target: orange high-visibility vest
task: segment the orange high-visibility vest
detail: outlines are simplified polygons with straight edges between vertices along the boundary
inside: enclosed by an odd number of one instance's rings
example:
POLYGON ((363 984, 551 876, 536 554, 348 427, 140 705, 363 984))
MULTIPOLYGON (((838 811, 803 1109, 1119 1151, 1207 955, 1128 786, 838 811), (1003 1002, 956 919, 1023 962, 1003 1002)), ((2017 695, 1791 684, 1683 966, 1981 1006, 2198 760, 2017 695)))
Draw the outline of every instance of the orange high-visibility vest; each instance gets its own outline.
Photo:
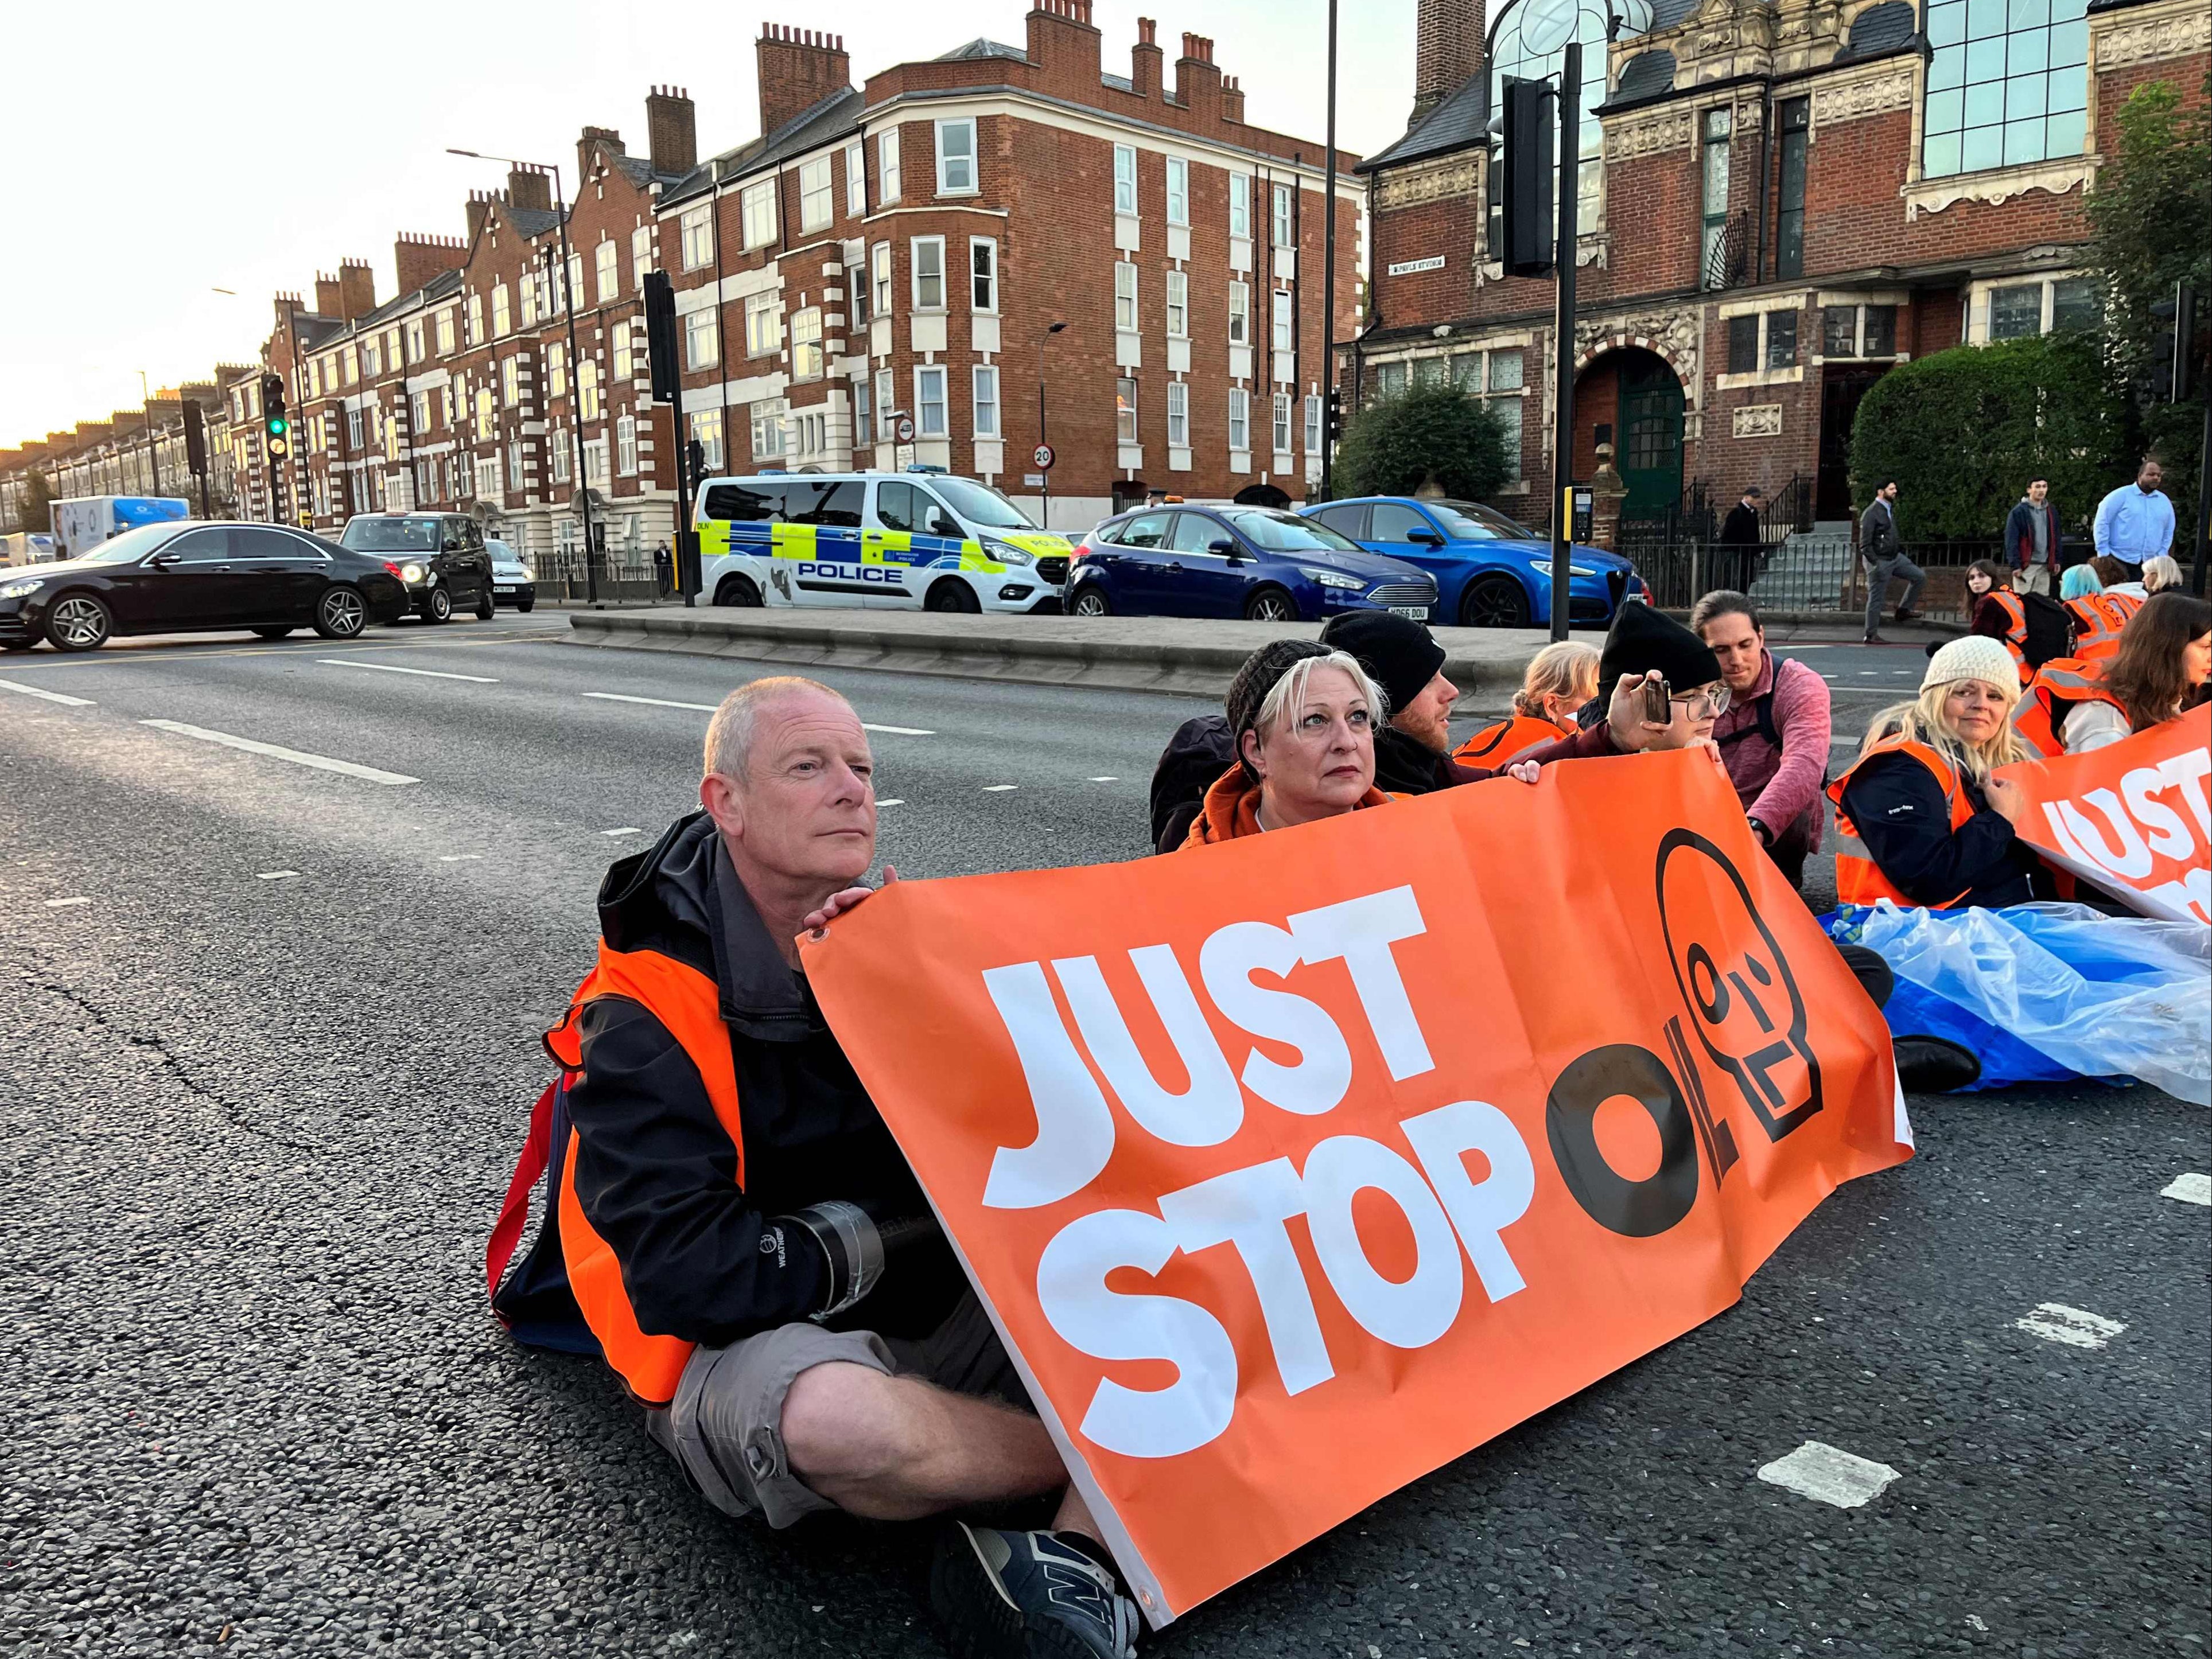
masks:
POLYGON ((1528 751, 1575 734, 1575 730, 1538 717, 1516 714, 1480 730, 1454 751, 1451 758, 1459 764, 1495 770, 1503 769, 1528 751))
POLYGON ((2066 752, 2062 731, 2069 707, 2081 703, 2101 702, 2127 713, 2123 705, 2102 687, 2102 669, 2077 657, 2045 663, 2014 710, 2011 719, 2015 732, 2038 756, 2052 759, 2066 752))
POLYGON ((1829 786, 1827 795, 1836 807, 1838 843, 1835 852, 1838 902, 1869 907, 1885 897, 1900 906, 1948 909, 1964 897, 1966 889, 1939 904, 1925 905, 1903 893, 1875 864, 1842 803, 1844 789, 1856 771, 1877 755, 1895 753, 1906 754, 1929 769, 1942 787, 1949 809, 1951 830, 1955 833, 1974 814, 1975 808, 1962 786, 1956 768, 1933 747, 1899 736, 1875 746, 1829 786))
POLYGON ((2014 661, 2023 688, 2033 680, 2034 670, 2028 663, 2025 652, 2027 638, 2027 619, 2024 603, 2016 593, 2003 589, 1993 589, 1984 599, 1996 602, 2008 617, 2008 630, 2003 642, 2014 661))
MULTIPOLYGON (((736 1149, 736 1184, 744 1181, 743 1137, 732 1053, 714 979, 655 951, 616 952, 601 941, 597 967, 580 986, 562 1023, 546 1036, 547 1047, 572 1074, 583 1066, 577 1020, 586 1003, 602 996, 625 996, 646 1008, 673 1036, 696 1068, 716 1116, 736 1149)), ((651 1407, 668 1404, 696 1343, 641 1331, 624 1287, 620 1262, 587 1220, 574 1185, 579 1136, 572 1128, 562 1157, 558 1205, 558 1233, 572 1295, 605 1357, 637 1398, 651 1407)))
POLYGON ((2106 659, 2117 651, 2123 628, 2144 602, 2131 596, 2099 592, 2063 602, 2077 621, 2073 657, 2077 661, 2094 663, 2106 659))

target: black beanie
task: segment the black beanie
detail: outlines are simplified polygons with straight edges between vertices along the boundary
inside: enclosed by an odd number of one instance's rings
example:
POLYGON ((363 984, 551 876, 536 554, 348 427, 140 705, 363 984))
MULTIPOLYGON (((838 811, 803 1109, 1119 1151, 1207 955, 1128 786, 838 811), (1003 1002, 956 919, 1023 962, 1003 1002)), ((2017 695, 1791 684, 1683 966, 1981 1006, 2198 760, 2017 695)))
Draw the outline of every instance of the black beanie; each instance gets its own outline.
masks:
POLYGON ((1224 711, 1229 723, 1232 752, 1249 778, 1256 784, 1258 778, 1243 756, 1242 736, 1255 728, 1262 704, 1279 681, 1300 659, 1328 655, 1328 648, 1309 640, 1287 639, 1273 640, 1255 651, 1240 668, 1224 697, 1224 711))
POLYGON ((1722 677, 1717 657, 1695 633, 1644 602, 1631 602, 1621 604, 1601 653, 1597 702, 1601 705, 1622 675, 1660 671, 1673 688, 1680 691, 1705 685, 1722 677))
POLYGON ((1327 622, 1319 636, 1322 645, 1355 656, 1386 694, 1389 714, 1396 714, 1420 695, 1444 663, 1446 654, 1424 624, 1382 609, 1343 613, 1327 622))

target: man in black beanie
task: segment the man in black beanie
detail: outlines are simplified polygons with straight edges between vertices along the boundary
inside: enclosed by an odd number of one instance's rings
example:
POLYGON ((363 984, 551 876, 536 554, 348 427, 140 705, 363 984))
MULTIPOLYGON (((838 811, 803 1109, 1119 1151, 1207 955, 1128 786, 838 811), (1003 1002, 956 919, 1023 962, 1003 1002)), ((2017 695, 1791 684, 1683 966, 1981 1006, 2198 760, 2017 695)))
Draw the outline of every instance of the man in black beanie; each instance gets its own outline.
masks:
POLYGON ((1355 656, 1385 693, 1389 704, 1389 723, 1375 733, 1376 786, 1395 795, 1419 795, 1478 780, 1492 774, 1459 765, 1449 758, 1449 713, 1459 693, 1455 684, 1441 672, 1446 656, 1425 624, 1384 610, 1346 613, 1331 619, 1321 631, 1322 645, 1355 656))

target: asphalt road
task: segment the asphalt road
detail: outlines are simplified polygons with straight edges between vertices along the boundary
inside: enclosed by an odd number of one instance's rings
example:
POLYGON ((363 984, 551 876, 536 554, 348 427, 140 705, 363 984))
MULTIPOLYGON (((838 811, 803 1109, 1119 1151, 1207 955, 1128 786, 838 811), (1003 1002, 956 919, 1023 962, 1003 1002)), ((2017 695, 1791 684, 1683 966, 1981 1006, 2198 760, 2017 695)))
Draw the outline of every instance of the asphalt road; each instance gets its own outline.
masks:
MULTIPOLYGON (((143 643, 69 661, 42 652, 1 660, 0 941, 12 1015, 1 1061, 0 1653, 932 1655, 924 1532, 831 1520, 777 1536, 718 1517, 687 1491, 598 1366, 516 1350, 483 1311, 482 1243, 545 1067, 536 1038, 592 960, 593 889, 607 862, 689 805, 704 711, 745 669, 725 660, 580 650, 544 613, 357 641, 143 643), (396 784, 225 745, 184 726, 416 780, 396 784)), ((1832 1196, 1754 1279, 1741 1306, 1358 1517, 1148 1642, 1153 1654, 1405 1659, 1475 1654, 2203 1655, 2212 1635, 2206 1208, 2160 1195, 2180 1174, 2212 1169, 2207 1114, 2148 1089, 2091 1087, 1915 1101, 1919 1156, 1832 1196), (1755 1476, 1808 1440, 1891 1466, 1899 1477, 1863 1508, 1834 1508, 1755 1476), (2124 1326, 2092 1348, 2021 1329, 2047 1303, 2124 1326)), ((884 857, 914 876, 1121 857, 1143 851, 1146 781, 1162 739, 1196 702, 856 673, 829 675, 878 731, 884 857)), ((1805 651, 1841 692, 1837 730, 1917 683, 1917 649, 1805 651)))

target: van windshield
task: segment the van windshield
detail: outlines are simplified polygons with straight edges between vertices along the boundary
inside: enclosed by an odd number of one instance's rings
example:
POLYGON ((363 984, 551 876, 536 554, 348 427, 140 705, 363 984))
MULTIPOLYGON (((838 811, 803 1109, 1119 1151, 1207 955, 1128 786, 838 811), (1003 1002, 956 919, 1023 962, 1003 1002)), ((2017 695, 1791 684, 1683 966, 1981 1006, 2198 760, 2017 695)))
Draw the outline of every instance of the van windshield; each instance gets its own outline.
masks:
POLYGON ((340 543, 346 548, 366 552, 436 552, 441 547, 441 524, 434 518, 356 517, 348 522, 340 543))
POLYGON ((1033 530, 1038 527, 1022 510, 996 489, 969 479, 943 475, 929 478, 929 486, 963 518, 979 527, 1033 530))

